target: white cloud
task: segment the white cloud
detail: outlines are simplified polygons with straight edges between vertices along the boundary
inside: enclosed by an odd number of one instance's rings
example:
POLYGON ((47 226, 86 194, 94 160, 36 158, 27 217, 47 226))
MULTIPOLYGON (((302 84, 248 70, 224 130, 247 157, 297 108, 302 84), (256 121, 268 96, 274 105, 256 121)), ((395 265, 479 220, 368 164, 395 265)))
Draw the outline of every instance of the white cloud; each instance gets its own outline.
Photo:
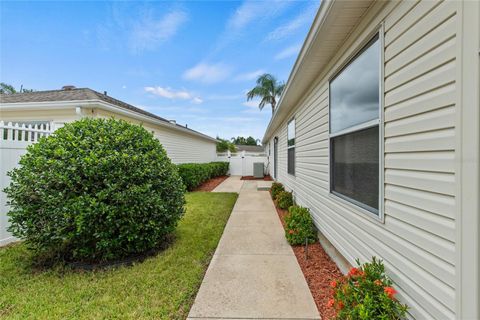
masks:
POLYGON ((147 92, 157 96, 173 100, 178 99, 185 100, 189 100, 193 103, 198 104, 202 103, 203 101, 201 98, 196 96, 192 93, 185 90, 174 90, 169 87, 163 87, 157 86, 155 87, 146 87, 144 88, 145 92, 147 92))
POLYGON ((270 18, 279 14, 291 4, 287 1, 283 1, 280 0, 276 1, 245 1, 237 8, 235 12, 230 18, 227 23, 227 28, 233 30, 238 30, 247 27, 250 23, 258 21, 264 19, 270 18))
POLYGON ((243 103, 243 105, 248 107, 251 108, 258 108, 260 101, 261 100, 249 100, 251 101, 247 101, 243 103))
POLYGON ((155 48, 161 43, 166 41, 175 35, 179 29, 187 20, 187 15, 184 11, 176 10, 168 13, 159 19, 154 19, 150 10, 134 23, 129 42, 132 49, 136 52, 155 48))
POLYGON ((231 17, 227 23, 227 27, 236 30, 243 28, 256 18, 259 17, 264 9, 264 4, 261 2, 256 2, 246 1, 239 7, 231 17))
POLYGON ((244 36, 249 36, 250 33, 246 31, 282 14, 292 3, 292 1, 276 0, 264 1, 246 0, 237 8, 227 21, 225 28, 218 40, 213 51, 218 52, 228 45, 237 38, 244 36))
POLYGON ((241 74, 235 77, 235 80, 240 81, 245 81, 256 80, 258 77, 259 76, 265 73, 266 73, 266 71, 262 69, 259 69, 254 71, 241 74))
POLYGON ((285 24, 278 27, 274 30, 268 34, 265 40, 269 41, 270 40, 279 40, 287 37, 293 34, 302 27, 312 22, 314 16, 318 9, 318 3, 315 2, 307 7, 304 11, 285 24))
POLYGON ((243 95, 237 94, 212 94, 206 97, 207 100, 235 100, 240 99, 245 97, 245 92, 243 95))
POLYGON ((276 60, 280 60, 288 58, 294 56, 298 54, 301 48, 301 44, 295 44, 284 49, 275 55, 274 58, 276 60))
POLYGON ((190 101, 196 104, 201 104, 203 101, 201 98, 197 97, 194 98, 190 101))
POLYGON ((208 84, 215 83, 223 80, 227 78, 231 73, 231 67, 228 66, 222 63, 212 64, 200 63, 195 66, 185 71, 183 75, 184 79, 197 81, 208 84))
POLYGON ((247 109, 242 111, 242 113, 247 114, 252 114, 259 115, 263 112, 267 111, 269 110, 261 110, 258 108, 249 108, 247 109))

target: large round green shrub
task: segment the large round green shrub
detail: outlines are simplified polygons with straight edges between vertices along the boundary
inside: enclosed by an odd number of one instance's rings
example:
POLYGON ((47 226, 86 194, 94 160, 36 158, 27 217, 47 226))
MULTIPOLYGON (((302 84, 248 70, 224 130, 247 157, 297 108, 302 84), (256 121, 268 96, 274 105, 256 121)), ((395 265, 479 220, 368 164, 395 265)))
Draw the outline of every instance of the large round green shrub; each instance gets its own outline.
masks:
POLYGON ((140 126, 130 124, 124 121, 86 118, 66 125, 51 135, 30 146, 26 154, 21 158, 19 167, 10 172, 11 184, 5 191, 10 199, 11 210, 9 214, 11 225, 9 229, 15 236, 25 240, 29 247, 38 252, 59 255, 68 260, 81 261, 93 261, 117 259, 149 251, 160 247, 168 235, 172 233, 184 212, 184 187, 175 165, 171 163, 159 141, 149 132, 140 126))

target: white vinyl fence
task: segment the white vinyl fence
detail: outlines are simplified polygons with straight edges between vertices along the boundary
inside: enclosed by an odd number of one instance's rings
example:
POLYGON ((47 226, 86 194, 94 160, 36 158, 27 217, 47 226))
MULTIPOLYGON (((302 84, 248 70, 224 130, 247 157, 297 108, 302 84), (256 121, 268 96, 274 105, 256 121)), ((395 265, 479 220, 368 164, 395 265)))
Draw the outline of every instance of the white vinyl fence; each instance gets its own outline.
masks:
POLYGON ((6 173, 17 166, 20 158, 26 151, 27 146, 38 141, 38 138, 49 135, 52 131, 50 125, 45 123, 41 124, 20 125, 17 123, 5 123, 0 120, 0 246, 4 245, 15 240, 10 233, 7 232, 8 222, 7 211, 8 213, 7 199, 6 194, 2 191, 10 184, 10 179, 6 173))
POLYGON ((238 153, 232 153, 229 151, 225 153, 217 153, 216 161, 225 161, 230 163, 229 170, 230 175, 249 176, 253 176, 253 163, 260 162, 264 163, 264 173, 268 174, 269 167, 268 158, 266 153, 255 153, 247 152, 243 151, 238 153))

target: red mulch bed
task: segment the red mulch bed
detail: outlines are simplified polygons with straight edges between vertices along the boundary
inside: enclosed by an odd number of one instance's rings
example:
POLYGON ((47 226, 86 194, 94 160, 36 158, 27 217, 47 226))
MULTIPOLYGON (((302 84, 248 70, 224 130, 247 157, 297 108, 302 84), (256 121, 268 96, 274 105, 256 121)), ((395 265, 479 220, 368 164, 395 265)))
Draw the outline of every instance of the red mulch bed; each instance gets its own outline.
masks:
POLYGON ((226 176, 221 176, 214 178, 208 180, 192 191, 203 191, 210 192, 214 189, 220 184, 228 178, 228 176, 224 175, 226 176))
POLYGON ((256 178, 253 176, 243 176, 242 175, 241 180, 256 180, 269 181, 273 181, 273 178, 269 175, 267 175, 262 178, 256 178))
MULTIPOLYGON (((327 306, 328 301, 331 297, 332 292, 330 285, 331 282, 343 276, 343 275, 336 265, 326 253, 320 243, 317 242, 308 246, 308 260, 305 259, 305 246, 292 246, 292 248, 306 280, 318 309, 322 320, 334 319, 336 313, 334 309, 327 306)), ((276 207, 278 214, 283 226, 284 224, 284 218, 288 211, 276 207)))

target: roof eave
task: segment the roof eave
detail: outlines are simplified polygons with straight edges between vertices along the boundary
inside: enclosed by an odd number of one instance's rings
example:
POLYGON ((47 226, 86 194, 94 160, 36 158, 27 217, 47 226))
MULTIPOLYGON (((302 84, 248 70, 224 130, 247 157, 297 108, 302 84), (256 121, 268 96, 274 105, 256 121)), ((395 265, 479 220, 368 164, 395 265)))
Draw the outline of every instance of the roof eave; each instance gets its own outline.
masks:
POLYGON ((178 131, 201 138, 217 143, 218 140, 202 133, 171 123, 167 121, 163 121, 131 110, 125 109, 109 103, 102 100, 98 100, 99 105, 102 109, 109 110, 113 110, 118 112, 140 120, 145 120, 151 123, 153 123, 169 129, 172 129, 178 131))
POLYGON ((319 9, 318 9, 311 27, 307 35, 300 51, 295 62, 279 101, 265 132, 264 136, 262 140, 262 144, 267 143, 274 129, 273 124, 278 117, 279 110, 283 108, 284 102, 283 104, 284 98, 288 93, 290 89, 292 83, 296 77, 298 72, 299 67, 302 63, 307 52, 310 48, 315 37, 315 36, 319 30, 320 23, 325 18, 326 14, 330 9, 333 3, 333 0, 323 0, 320 5, 319 9))
POLYGON ((143 121, 155 124, 170 129, 188 134, 213 142, 217 143, 218 140, 209 136, 175 124, 173 124, 167 121, 163 121, 134 111, 119 107, 99 99, 92 99, 88 100, 55 101, 30 102, 14 103, 0 103, 3 111, 19 110, 33 110, 48 107, 51 109, 55 109, 85 107, 97 107, 101 109, 118 113, 143 121))
MULTIPOLYGON (((311 86, 311 82, 299 85, 300 81, 306 74, 307 69, 302 67, 309 58, 311 63, 316 51, 317 52, 325 46, 322 37, 330 32, 334 31, 341 44, 351 32, 342 30, 342 33, 335 29, 339 25, 332 24, 330 20, 338 14, 340 14, 343 9, 344 2, 336 0, 323 0, 308 33, 305 41, 295 62, 286 84, 285 89, 279 100, 277 107, 268 125, 262 140, 263 144, 267 143, 271 138, 274 132, 289 113, 291 109, 299 99, 311 86)), ((308 68, 310 74, 315 73, 320 74, 330 60, 320 63, 316 63, 308 68)), ((357 8, 359 14, 363 14, 366 11, 365 6, 357 8)), ((363 3, 370 5, 374 0, 362 0, 363 3)), ((350 13, 356 8, 349 8, 350 13)))

